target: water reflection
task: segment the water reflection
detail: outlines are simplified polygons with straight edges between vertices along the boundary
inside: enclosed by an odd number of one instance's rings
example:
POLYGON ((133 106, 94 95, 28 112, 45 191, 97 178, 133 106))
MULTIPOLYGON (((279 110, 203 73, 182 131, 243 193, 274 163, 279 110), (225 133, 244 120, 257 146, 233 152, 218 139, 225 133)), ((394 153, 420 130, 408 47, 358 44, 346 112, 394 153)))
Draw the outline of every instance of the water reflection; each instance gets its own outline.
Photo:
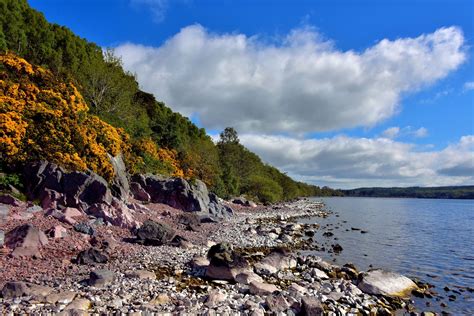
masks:
MULTIPOLYGON (((375 267, 380 267, 392 270, 427 281, 437 286, 439 293, 445 285, 451 288, 464 288, 473 286, 474 272, 473 262, 474 258, 474 200, 444 200, 377 198, 324 198, 327 207, 337 213, 340 217, 332 216, 326 219, 306 219, 301 222, 319 222, 322 227, 316 235, 318 243, 328 246, 336 241, 345 249, 338 255, 323 253, 317 253, 340 264, 353 261, 360 269, 368 269, 371 264, 375 267), (334 233, 334 237, 324 237, 322 234, 329 229, 334 233), (368 233, 361 233, 362 229, 368 233)), ((465 291, 453 302, 448 302, 447 310, 456 314, 462 313, 469 314, 474 312, 472 292, 465 291)), ((431 309, 440 311, 439 301, 431 309)))

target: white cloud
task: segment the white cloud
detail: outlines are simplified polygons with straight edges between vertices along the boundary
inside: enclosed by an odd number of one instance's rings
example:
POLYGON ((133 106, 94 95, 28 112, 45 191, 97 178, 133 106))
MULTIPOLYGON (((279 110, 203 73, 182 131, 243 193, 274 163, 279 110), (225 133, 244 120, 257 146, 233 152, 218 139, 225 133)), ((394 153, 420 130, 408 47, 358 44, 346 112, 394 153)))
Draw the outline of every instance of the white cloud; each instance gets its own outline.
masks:
POLYGON ((169 3, 168 4, 168 0, 130 0, 130 3, 134 6, 145 6, 149 8, 153 14, 154 21, 158 23, 161 23, 165 18, 169 3))
POLYGON ((417 138, 422 138, 428 136, 428 129, 424 127, 421 127, 415 130, 410 126, 405 126, 407 127, 402 128, 395 126, 396 127, 392 127, 388 128, 382 132, 382 136, 386 138, 393 139, 404 136, 411 136, 417 138))
POLYGON ((276 166, 297 179, 321 185, 343 188, 349 188, 365 186, 410 186, 414 185, 427 186, 474 184, 474 136, 465 136, 457 143, 438 151, 428 151, 414 145, 395 141, 385 138, 355 138, 344 136, 337 136, 332 138, 303 140, 284 136, 269 136, 248 134, 240 136, 241 142, 251 150, 256 152, 267 162, 276 166))
POLYGON ((474 81, 469 81, 465 83, 464 83, 463 87, 464 91, 474 90, 474 81))
POLYGON ((463 63, 466 57, 462 31, 456 27, 441 28, 432 33, 413 38, 385 39, 361 52, 338 50, 330 41, 326 41, 312 28, 308 27, 294 30, 277 43, 270 43, 257 36, 251 37, 241 34, 214 34, 197 24, 184 28, 159 47, 148 47, 130 43, 116 47, 116 53, 122 57, 125 68, 137 74, 142 88, 153 93, 175 110, 187 116, 197 115, 205 128, 219 129, 232 125, 242 132, 273 133, 286 132, 298 134, 309 132, 334 130, 358 126, 372 126, 390 117, 399 111, 399 103, 404 93, 411 92, 445 77, 463 63))
POLYGON ((389 127, 391 128, 387 128, 383 133, 383 135, 384 137, 392 139, 397 137, 398 136, 400 132, 400 128, 398 127, 389 127))
POLYGON ((418 129, 414 131, 413 130, 413 135, 418 138, 422 138, 428 136, 428 130, 426 128, 422 127, 418 129))

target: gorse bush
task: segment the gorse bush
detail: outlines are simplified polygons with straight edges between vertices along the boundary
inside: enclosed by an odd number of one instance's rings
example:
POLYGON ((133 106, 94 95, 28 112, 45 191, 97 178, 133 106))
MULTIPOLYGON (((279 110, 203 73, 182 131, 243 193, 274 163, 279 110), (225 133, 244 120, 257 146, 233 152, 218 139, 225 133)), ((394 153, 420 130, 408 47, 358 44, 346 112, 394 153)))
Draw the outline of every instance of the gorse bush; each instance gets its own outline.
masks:
POLYGON ((40 67, 33 66, 23 59, 11 54, 2 54, 0 60, 0 158, 7 167, 14 168, 29 161, 46 160, 57 163, 69 169, 82 171, 89 169, 109 179, 113 177, 114 171, 107 154, 115 156, 122 152, 129 152, 128 138, 122 129, 115 128, 96 117, 87 113, 89 109, 81 95, 73 84, 60 82, 51 72, 40 67))

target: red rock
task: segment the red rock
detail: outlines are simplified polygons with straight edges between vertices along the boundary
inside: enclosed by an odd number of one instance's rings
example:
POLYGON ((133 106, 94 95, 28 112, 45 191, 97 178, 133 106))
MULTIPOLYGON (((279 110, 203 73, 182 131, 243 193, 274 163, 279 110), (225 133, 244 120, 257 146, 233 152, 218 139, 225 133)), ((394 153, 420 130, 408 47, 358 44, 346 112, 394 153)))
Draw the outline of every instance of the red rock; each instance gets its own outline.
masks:
POLYGON ((6 234, 6 240, 5 244, 10 248, 15 250, 11 253, 13 257, 29 257, 38 255, 42 246, 46 245, 48 242, 46 235, 42 231, 36 227, 30 224, 25 224, 14 229, 6 234))

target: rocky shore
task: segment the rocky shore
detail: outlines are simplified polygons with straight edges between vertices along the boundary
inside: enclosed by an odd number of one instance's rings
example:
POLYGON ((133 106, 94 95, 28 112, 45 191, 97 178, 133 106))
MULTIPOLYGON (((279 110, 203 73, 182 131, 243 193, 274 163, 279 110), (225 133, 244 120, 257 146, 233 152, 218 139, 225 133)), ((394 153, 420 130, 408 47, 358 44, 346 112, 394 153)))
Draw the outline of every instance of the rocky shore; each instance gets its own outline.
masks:
MULTIPOLYGON (((416 315, 410 300, 410 293, 429 291, 419 287, 406 277, 381 270, 360 273, 354 265, 335 266, 315 256, 298 254, 298 250, 314 247, 311 238, 318 224, 302 225, 296 223, 297 218, 331 216, 320 203, 300 199, 299 201, 271 206, 245 206, 228 203, 234 210, 233 216, 223 221, 198 221, 194 216, 163 204, 133 202, 138 206, 133 218, 142 224, 140 229, 132 231, 124 227, 111 226, 96 221, 91 223, 94 234, 64 224, 66 236, 59 238, 50 237, 37 254, 27 258, 13 255, 14 250, 4 247, 0 263, 1 298, 2 314, 56 314, 75 315, 119 313, 137 315, 161 314, 244 315, 387 315, 406 312, 416 315), (164 224, 165 232, 155 226, 156 222, 164 224), (144 229, 147 220, 151 220, 149 229, 144 229)), ((42 229, 59 224, 58 219, 44 214, 45 210, 25 211, 33 207, 26 204, 12 207, 9 221, 1 222, 0 229, 6 231, 24 222, 42 229)))

